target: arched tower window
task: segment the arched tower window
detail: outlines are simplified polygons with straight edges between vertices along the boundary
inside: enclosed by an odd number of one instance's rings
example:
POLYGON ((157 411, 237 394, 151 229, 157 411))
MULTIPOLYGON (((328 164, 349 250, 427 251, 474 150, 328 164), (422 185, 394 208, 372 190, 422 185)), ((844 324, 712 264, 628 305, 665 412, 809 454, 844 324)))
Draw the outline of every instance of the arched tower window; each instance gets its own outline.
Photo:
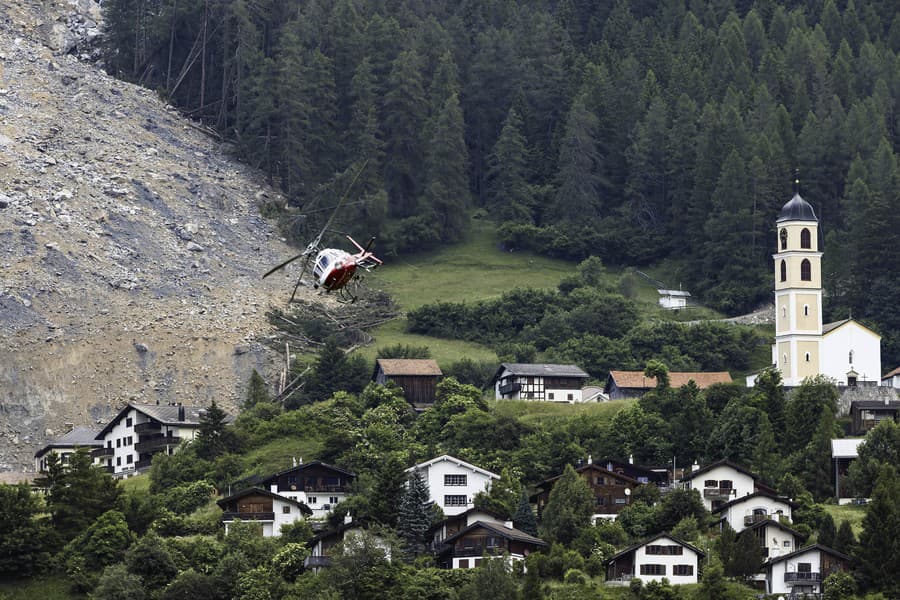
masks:
POLYGON ((811 281, 811 264, 808 259, 804 259, 801 263, 801 281, 811 281))
POLYGON ((787 280, 787 270, 786 261, 782 260, 780 263, 780 281, 784 282, 785 281, 787 280))
POLYGON ((810 362, 810 353, 808 352, 806 353, 805 354, 805 360, 806 362, 810 362))
POLYGON ((780 241, 781 247, 780 245, 781 250, 787 250, 787 242, 788 234, 786 229, 782 228, 780 232, 780 241))
POLYGON ((801 248, 806 249, 811 249, 811 236, 810 231, 805 227, 801 232, 800 240, 801 242, 801 248))

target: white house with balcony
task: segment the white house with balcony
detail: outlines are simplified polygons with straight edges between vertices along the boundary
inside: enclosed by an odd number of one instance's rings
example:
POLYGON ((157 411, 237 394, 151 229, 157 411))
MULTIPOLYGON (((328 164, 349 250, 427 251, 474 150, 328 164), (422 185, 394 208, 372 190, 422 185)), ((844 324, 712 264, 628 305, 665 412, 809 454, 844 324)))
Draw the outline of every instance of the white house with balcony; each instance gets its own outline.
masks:
POLYGON ((746 527, 738 533, 738 537, 749 535, 753 536, 762 550, 763 555, 767 560, 791 553, 797 550, 802 542, 806 539, 805 535, 793 529, 786 524, 776 520, 765 520, 756 522, 746 527))
POLYGON ((771 594, 782 594, 801 597, 805 594, 823 594, 823 582, 831 573, 849 570, 851 558, 831 548, 819 544, 815 544, 775 558, 771 558, 765 563, 766 593, 771 594))
POLYGON ((231 525, 236 521, 251 522, 260 528, 261 534, 265 537, 275 537, 280 536, 282 527, 309 516, 313 512, 304 504, 260 488, 250 488, 217 501, 218 506, 223 510, 222 520, 227 534, 231 525))
POLYGON ((255 486, 268 490, 273 493, 294 500, 309 507, 313 519, 324 519, 340 503, 347 499, 352 494, 352 484, 356 478, 356 474, 338 467, 317 461, 303 464, 302 459, 299 464, 258 481, 255 486))
POLYGON ((694 584, 698 582, 700 560, 705 557, 705 553, 693 546, 666 533, 661 533, 648 540, 624 549, 605 561, 607 582, 626 584, 635 578, 647 583, 665 578, 674 585, 685 584, 694 584))
POLYGON ((588 374, 576 365, 548 364, 502 363, 493 379, 495 399, 502 399, 578 403, 583 402, 582 389, 590 378, 588 374))
POLYGON ((702 467, 695 462, 689 473, 685 473, 681 479, 681 484, 684 489, 695 489, 699 491, 706 509, 712 512, 722 506, 737 499, 754 493, 757 487, 756 482, 757 476, 745 468, 728 460, 721 460, 702 467))
POLYGON ((409 468, 405 472, 410 473, 418 469, 427 483, 431 501, 442 509, 445 516, 453 516, 466 511, 473 507, 474 497, 478 492, 488 492, 492 481, 500 479, 499 475, 448 455, 443 455, 409 468))
POLYGON ((51 455, 56 455, 61 465, 67 465, 72 454, 80 448, 84 448, 89 451, 102 446, 103 442, 96 439, 97 430, 85 427, 74 427, 63 435, 52 441, 35 453, 35 466, 38 473, 47 472, 48 462, 51 455))
POLYGON ((797 505, 789 499, 764 491, 759 490, 750 494, 739 497, 713 510, 713 514, 728 523, 738 533, 745 528, 761 521, 773 520, 790 523, 792 519, 792 511, 797 505))
POLYGON ((144 405, 129 403, 98 432, 95 439, 101 441, 102 446, 93 450, 91 454, 95 464, 117 477, 126 477, 150 467, 153 455, 160 453, 173 454, 180 442, 194 440, 207 409, 200 406, 185 406, 180 404, 162 405, 144 405))

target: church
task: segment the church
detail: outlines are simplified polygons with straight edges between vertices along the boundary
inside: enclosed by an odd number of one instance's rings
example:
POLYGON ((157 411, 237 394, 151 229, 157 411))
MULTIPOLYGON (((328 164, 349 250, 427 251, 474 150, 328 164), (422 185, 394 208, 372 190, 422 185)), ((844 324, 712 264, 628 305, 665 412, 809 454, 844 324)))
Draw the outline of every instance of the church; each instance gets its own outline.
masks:
POLYGON ((772 365, 780 370, 785 387, 799 386, 804 378, 821 374, 835 380, 839 386, 878 385, 881 378, 881 336, 850 318, 822 325, 822 289, 821 266, 822 253, 819 248, 818 221, 812 206, 802 198, 796 188, 794 196, 784 205, 776 222, 777 234, 777 251, 774 255, 776 320, 775 342, 772 347, 772 365))

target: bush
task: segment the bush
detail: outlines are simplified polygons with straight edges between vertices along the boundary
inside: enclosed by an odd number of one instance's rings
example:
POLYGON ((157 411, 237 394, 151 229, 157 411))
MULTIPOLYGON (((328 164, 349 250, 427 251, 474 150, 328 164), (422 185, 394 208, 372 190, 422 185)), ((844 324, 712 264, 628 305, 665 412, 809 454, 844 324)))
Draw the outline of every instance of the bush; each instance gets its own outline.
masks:
POLYGON ((173 513, 184 515, 190 514, 199 508, 206 505, 216 490, 208 481, 201 480, 190 483, 177 486, 167 491, 164 496, 166 505, 173 513))
POLYGON ((572 585, 583 585, 587 583, 588 579, 587 575, 582 571, 578 569, 570 569, 566 571, 563 579, 564 583, 572 585))

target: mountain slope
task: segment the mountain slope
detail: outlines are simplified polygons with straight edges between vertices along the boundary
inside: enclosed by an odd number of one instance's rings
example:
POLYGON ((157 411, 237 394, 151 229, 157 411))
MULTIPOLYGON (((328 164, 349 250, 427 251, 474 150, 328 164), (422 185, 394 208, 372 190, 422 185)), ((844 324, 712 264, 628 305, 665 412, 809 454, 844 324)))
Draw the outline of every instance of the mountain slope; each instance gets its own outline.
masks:
POLYGON ((60 23, 85 22, 79 11, 97 5, 83 0, 71 5, 14 0, 0 7, 0 472, 30 468, 33 453, 67 424, 95 425, 129 401, 203 403, 214 400, 233 407, 254 368, 264 371, 271 360, 260 339, 271 331, 264 314, 269 306, 286 302, 290 274, 261 281, 260 274, 291 253, 260 216, 255 205, 260 197, 276 195, 249 170, 226 157, 224 149, 148 91, 116 80, 74 56, 53 54, 50 32, 59 33, 60 23))

